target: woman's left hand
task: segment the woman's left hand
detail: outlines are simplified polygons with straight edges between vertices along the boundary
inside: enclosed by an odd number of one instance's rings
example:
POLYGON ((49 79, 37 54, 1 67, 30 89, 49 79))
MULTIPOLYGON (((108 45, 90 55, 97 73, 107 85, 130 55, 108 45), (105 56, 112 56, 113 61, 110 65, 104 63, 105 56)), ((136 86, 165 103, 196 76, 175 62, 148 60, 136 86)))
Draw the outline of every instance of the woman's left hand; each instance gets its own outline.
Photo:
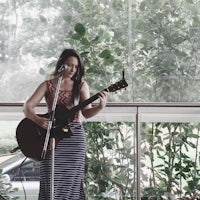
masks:
POLYGON ((100 101, 99 105, 101 108, 102 109, 106 106, 107 102, 107 98, 108 92, 106 91, 102 91, 99 93, 99 97, 100 101))

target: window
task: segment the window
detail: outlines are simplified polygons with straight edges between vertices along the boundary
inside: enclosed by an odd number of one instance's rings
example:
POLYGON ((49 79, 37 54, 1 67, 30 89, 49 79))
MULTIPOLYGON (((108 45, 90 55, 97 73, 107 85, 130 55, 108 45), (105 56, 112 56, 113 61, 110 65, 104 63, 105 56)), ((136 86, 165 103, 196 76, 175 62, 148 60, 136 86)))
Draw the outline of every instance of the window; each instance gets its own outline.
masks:
MULTIPOLYGON (((35 160, 26 159, 24 163, 24 161, 18 162, 20 161, 14 162, 13 161, 11 165, 10 163, 11 169, 9 170, 4 172, 4 174, 8 174, 10 176, 10 180, 11 182, 14 181, 39 181, 39 162, 33 161, 35 160)), ((9 167, 9 165, 5 166, 8 167, 9 167)), ((25 160, 25 157, 24 158, 25 160)))
POLYGON ((102 0, 53 1, 49 2, 36 0, 24 2, 1 0, 0 17, 1 21, 0 40, 0 77, 1 81, 0 90, 0 102, 24 102, 32 93, 38 84, 45 79, 47 74, 51 72, 59 55, 64 48, 71 47, 77 49, 83 56, 86 66, 86 79, 91 87, 91 93, 94 93, 121 79, 122 70, 125 69, 125 76, 129 85, 126 92, 119 93, 109 96, 109 101, 114 102, 199 102, 199 46, 200 42, 199 31, 199 19, 200 5, 199 1, 194 0, 190 1, 146 0, 114 0, 108 1, 102 0))

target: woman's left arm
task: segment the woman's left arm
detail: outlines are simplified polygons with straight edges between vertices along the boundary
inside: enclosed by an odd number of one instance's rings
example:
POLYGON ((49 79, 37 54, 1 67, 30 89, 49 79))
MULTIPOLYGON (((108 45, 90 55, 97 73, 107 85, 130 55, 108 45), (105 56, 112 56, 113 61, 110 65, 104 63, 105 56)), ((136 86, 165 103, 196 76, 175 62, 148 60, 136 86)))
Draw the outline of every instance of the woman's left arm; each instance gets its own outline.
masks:
MULTIPOLYGON (((99 94, 99 100, 100 100, 98 105, 94 106, 93 106, 90 104, 86 106, 83 108, 82 109, 82 113, 85 118, 90 118, 96 115, 97 114, 106 106, 107 102, 107 98, 108 92, 104 91, 101 91, 99 94)), ((89 86, 88 85, 86 82, 84 82, 81 88, 80 95, 80 101, 82 102, 90 98, 89 86)))

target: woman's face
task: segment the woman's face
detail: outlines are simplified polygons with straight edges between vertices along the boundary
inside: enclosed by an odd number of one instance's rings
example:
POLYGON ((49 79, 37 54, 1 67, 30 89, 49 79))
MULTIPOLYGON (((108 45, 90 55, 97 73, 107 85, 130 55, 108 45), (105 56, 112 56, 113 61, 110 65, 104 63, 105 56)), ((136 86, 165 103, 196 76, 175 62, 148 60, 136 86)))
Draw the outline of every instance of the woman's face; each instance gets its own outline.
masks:
POLYGON ((78 59, 76 57, 70 56, 72 57, 67 58, 64 63, 66 66, 65 73, 63 74, 67 77, 72 78, 76 72, 78 68, 78 59))

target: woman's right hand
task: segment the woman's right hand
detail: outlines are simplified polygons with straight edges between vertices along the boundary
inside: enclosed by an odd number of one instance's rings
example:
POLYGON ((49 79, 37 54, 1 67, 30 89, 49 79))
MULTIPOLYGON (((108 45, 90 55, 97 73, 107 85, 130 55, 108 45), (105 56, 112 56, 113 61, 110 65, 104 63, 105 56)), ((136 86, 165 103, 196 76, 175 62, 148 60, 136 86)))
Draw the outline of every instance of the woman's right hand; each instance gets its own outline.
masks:
POLYGON ((43 117, 37 116, 35 120, 35 123, 41 127, 45 129, 49 128, 48 127, 49 121, 49 119, 43 117))

